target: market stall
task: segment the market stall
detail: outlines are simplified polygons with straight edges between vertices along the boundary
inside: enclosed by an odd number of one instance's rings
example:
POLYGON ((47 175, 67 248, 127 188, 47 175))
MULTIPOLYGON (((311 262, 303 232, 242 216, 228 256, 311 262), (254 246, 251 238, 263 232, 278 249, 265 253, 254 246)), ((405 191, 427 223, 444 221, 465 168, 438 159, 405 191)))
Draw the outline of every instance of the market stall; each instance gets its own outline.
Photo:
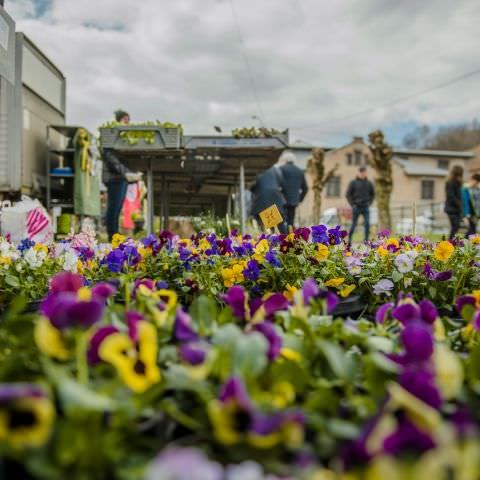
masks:
POLYGON ((247 214, 245 197, 246 185, 255 179, 257 175, 275 164, 282 151, 288 147, 288 132, 267 138, 236 138, 232 136, 178 136, 176 140, 170 131, 166 137, 158 127, 125 126, 117 130, 122 131, 133 129, 154 132, 148 141, 140 139, 133 144, 122 140, 120 134, 114 135, 113 129, 101 129, 102 144, 111 146, 124 164, 134 171, 141 171, 146 174, 148 211, 147 228, 150 233, 153 229, 153 217, 156 212, 162 215, 165 226, 170 213, 191 214, 202 209, 220 208, 225 212, 231 213, 233 192, 238 200, 242 231, 244 232, 247 214))

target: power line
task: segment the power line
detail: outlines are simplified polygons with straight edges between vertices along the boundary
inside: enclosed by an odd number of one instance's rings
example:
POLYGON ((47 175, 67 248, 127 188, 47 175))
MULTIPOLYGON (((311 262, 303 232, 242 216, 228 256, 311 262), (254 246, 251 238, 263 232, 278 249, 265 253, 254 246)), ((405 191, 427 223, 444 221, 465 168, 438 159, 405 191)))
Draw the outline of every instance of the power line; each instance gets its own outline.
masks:
POLYGON ((418 97, 439 89, 444 88, 448 86, 480 73, 480 68, 475 70, 454 78, 421 91, 392 100, 376 107, 370 107, 370 108, 326 121, 321 122, 315 125, 298 127, 290 127, 294 130, 308 130, 315 129, 324 125, 338 122, 373 112, 379 108, 389 107, 418 97))
POLYGON ((230 2, 232 13, 236 26, 237 33, 241 49, 242 56, 244 60, 248 75, 250 84, 255 102, 262 119, 266 119, 265 118, 261 102, 260 101, 255 79, 248 55, 247 54, 244 40, 240 24, 239 18, 236 11, 234 0, 230 0, 230 2))

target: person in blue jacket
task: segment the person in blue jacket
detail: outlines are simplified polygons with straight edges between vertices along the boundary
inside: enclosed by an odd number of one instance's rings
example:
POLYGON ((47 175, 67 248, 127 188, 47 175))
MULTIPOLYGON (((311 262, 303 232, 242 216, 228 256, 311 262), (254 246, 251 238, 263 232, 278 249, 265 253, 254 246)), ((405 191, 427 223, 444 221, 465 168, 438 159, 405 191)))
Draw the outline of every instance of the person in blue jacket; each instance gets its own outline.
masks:
POLYGON ((477 224, 480 214, 480 174, 473 174, 467 183, 462 188, 462 196, 463 212, 468 221, 468 226, 467 237, 476 234, 477 224))

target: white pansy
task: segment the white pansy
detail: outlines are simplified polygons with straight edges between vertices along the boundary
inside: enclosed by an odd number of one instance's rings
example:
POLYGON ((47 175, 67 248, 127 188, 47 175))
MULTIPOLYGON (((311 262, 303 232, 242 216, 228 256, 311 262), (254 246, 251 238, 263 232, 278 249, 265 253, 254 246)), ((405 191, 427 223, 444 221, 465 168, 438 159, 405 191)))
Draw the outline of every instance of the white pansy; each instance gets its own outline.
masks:
POLYGON ((72 250, 67 250, 64 254, 64 259, 63 266, 64 270, 69 271, 75 273, 77 273, 77 267, 78 257, 76 253, 72 250))
POLYGON ((37 268, 41 266, 45 257, 45 252, 41 251, 37 251, 33 249, 30 249, 25 253, 24 258, 25 262, 27 263, 29 267, 33 268, 37 268))

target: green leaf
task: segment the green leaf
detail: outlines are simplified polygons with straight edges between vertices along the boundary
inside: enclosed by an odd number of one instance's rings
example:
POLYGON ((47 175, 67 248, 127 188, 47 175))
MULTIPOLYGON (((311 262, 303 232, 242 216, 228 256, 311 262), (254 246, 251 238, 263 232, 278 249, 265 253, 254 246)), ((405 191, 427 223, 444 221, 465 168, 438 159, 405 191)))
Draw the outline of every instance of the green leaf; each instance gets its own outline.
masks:
POLYGON ((367 339, 367 344, 371 349, 382 352, 389 353, 393 351, 394 346, 392 340, 385 337, 376 336, 372 336, 367 339))
POLYGON ((328 421, 328 429, 332 435, 338 438, 351 440, 357 438, 360 432, 359 427, 353 423, 337 418, 335 418, 328 421))
POLYGON ((201 336, 210 335, 212 325, 216 319, 217 313, 216 305, 214 300, 204 295, 201 295, 193 301, 189 311, 192 318, 201 336))
POLYGON ((352 372, 352 366, 351 362, 347 357, 343 349, 338 345, 328 341, 324 340, 319 340, 318 345, 325 356, 331 368, 335 375, 342 379, 347 379, 351 376, 352 372))
POLYGON ((5 280, 6 284, 13 287, 19 287, 20 284, 18 278, 13 276, 14 275, 6 275, 5 280))
POLYGON ((392 273, 392 281, 396 283, 397 283, 403 278, 403 274, 396 270, 395 269, 392 273))
POLYGON ((437 292, 435 287, 431 285, 428 290, 430 299, 434 299, 436 295, 436 291, 437 292))
POLYGON ((65 378, 57 384, 58 393, 67 415, 75 413, 79 410, 84 410, 100 412, 111 411, 116 408, 115 402, 110 397, 100 394, 89 388, 69 378, 65 378))
POLYGON ((390 373, 399 373, 401 369, 399 365, 388 358, 380 352, 373 352, 369 357, 375 367, 385 372, 390 373))
POLYGON ((265 368, 267 364, 267 355, 266 357, 268 346, 267 341, 263 335, 257 332, 254 332, 250 334, 244 334, 239 337, 236 342, 232 360, 233 369, 235 370, 235 373, 239 373, 246 377, 251 376, 255 376, 261 373, 265 368))

